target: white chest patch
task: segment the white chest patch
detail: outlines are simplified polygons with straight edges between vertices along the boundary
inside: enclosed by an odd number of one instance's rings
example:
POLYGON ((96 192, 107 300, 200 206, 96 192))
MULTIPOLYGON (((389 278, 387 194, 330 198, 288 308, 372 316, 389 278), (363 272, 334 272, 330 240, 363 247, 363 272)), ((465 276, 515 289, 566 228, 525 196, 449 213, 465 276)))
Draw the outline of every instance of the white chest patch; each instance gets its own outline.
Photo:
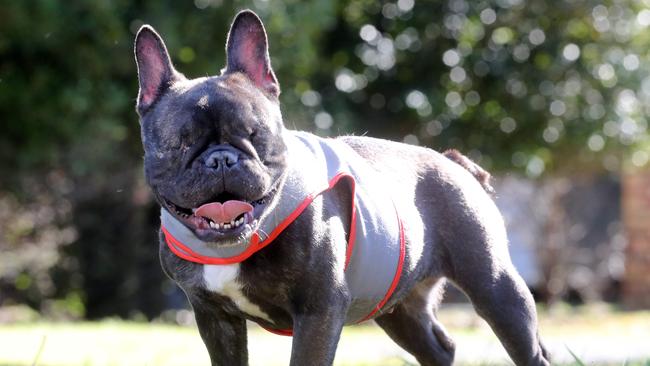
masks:
POLYGON ((227 297, 234 302, 237 307, 243 312, 249 315, 263 319, 267 321, 272 322, 269 316, 265 313, 256 305, 249 301, 242 292, 241 286, 237 280, 239 274, 240 268, 239 264, 231 264, 229 265, 203 265, 203 278, 207 289, 211 291, 227 297))

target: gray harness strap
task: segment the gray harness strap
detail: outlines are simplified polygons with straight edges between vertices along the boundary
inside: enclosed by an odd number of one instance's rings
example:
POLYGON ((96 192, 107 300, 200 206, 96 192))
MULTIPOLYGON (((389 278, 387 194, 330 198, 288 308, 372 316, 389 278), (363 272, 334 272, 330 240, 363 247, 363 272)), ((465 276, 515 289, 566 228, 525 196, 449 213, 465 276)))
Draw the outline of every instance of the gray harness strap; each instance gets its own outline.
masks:
POLYGON ((404 255, 404 243, 401 224, 391 197, 391 192, 382 185, 383 179, 369 164, 344 142, 334 139, 324 139, 304 132, 286 131, 285 139, 289 150, 289 166, 290 172, 280 190, 276 195, 275 206, 264 216, 260 218, 260 227, 255 234, 260 238, 247 243, 225 246, 202 241, 195 236, 192 231, 165 210, 161 209, 161 221, 169 247, 179 256, 188 255, 190 260, 201 263, 208 263, 191 257, 226 259, 259 250, 273 240, 282 229, 281 225, 286 223, 307 200, 330 188, 343 176, 353 178, 355 219, 353 225, 355 230, 352 250, 344 276, 353 299, 346 318, 348 324, 364 320, 372 315, 383 305, 390 295, 399 276, 404 255), (173 240, 179 242, 193 253, 173 244, 173 240), (263 243, 258 250, 255 246, 259 243, 263 243))

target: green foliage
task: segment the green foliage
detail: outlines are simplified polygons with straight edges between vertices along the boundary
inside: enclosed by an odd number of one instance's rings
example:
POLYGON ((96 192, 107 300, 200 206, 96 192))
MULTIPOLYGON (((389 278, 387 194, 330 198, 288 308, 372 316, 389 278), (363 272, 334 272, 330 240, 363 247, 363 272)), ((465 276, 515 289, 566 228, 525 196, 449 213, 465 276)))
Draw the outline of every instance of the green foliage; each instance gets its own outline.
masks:
MULTIPOLYGON (((237 9, 251 6, 265 19, 270 37, 274 66, 280 76, 288 125, 317 130, 320 134, 363 133, 410 141, 438 148, 457 146, 486 164, 505 169, 520 168, 535 176, 545 170, 577 163, 618 169, 622 152, 645 146, 650 79, 647 74, 648 16, 641 1, 602 2, 581 0, 550 3, 540 0, 414 2, 409 0, 382 3, 371 1, 261 2, 246 3, 199 0, 192 2, 158 3, 58 1, 5 2, 0 11, 4 19, 0 27, 0 114, 5 117, 0 136, 0 162, 15 167, 30 167, 34 164, 69 164, 74 173, 85 174, 99 165, 113 166, 116 151, 127 148, 124 158, 135 162, 139 153, 138 128, 132 106, 136 88, 135 71, 131 49, 133 33, 144 21, 153 24, 165 37, 177 67, 191 77, 215 73, 223 66, 223 42, 230 20, 237 9)), ((641 150, 634 162, 643 163, 648 150, 641 150)))
POLYGON ((0 259, 0 291, 13 301, 27 303, 40 310, 49 308, 45 300, 56 299, 72 312, 93 317, 114 314, 129 316, 135 307, 153 317, 158 310, 161 276, 143 277, 141 267, 157 272, 155 237, 157 213, 142 179, 139 128, 134 108, 137 84, 132 48, 134 34, 142 23, 150 23, 164 36, 176 67, 190 78, 217 73, 224 65, 224 39, 235 11, 250 7, 263 17, 269 34, 273 64, 281 83, 286 126, 312 130, 321 135, 366 134, 430 146, 437 149, 458 148, 489 169, 518 170, 533 177, 565 170, 620 170, 626 158, 635 166, 644 166, 650 157, 647 116, 650 111, 649 43, 650 2, 646 0, 575 0, 556 2, 529 0, 372 1, 368 0, 262 1, 195 0, 154 2, 33 0, 0 2, 0 219, 0 249, 7 254, 0 259), (74 295, 85 307, 75 304, 74 295))
POLYGON ((546 172, 575 168, 619 170, 626 153, 633 157, 633 163, 639 167, 648 161, 647 113, 650 98, 647 45, 648 10, 640 12, 644 5, 633 1, 600 2, 575 0, 551 3, 542 0, 413 2, 404 0, 393 3, 348 2, 341 4, 337 28, 331 33, 316 78, 315 89, 324 94, 323 107, 335 116, 333 131, 363 132, 422 144, 436 148, 455 147, 467 152, 487 167, 522 170, 534 178, 546 172))

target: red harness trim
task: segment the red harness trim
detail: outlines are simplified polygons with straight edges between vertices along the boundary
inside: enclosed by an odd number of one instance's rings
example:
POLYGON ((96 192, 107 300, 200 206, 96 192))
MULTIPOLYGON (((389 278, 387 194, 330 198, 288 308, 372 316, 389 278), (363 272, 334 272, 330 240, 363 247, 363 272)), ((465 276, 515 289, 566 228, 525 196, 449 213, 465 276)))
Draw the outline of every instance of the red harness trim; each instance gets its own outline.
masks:
POLYGON ((395 290, 398 284, 401 277, 405 255, 405 240, 403 223, 397 212, 396 207, 395 210, 399 226, 400 244, 400 253, 398 261, 398 265, 392 282, 386 294, 380 303, 374 308, 372 312, 365 317, 356 323, 360 323, 369 319, 383 307, 390 298, 395 290))
MULTIPOLYGON (((283 220, 262 243, 258 234, 254 232, 249 246, 245 251, 235 256, 224 258, 209 257, 196 253, 175 238, 162 224, 161 229, 170 250, 180 258, 199 264, 214 264, 219 265, 239 263, 247 259, 258 251, 267 246, 307 208, 313 201, 317 197, 323 193, 334 188, 339 181, 344 178, 349 181, 352 193, 350 230, 346 252, 346 259, 343 269, 347 269, 354 249, 356 229, 355 178, 348 173, 342 172, 334 176, 329 182, 328 186, 309 194, 292 213, 283 220)), ((397 269, 391 285, 384 297, 371 312, 357 323, 367 320, 380 310, 391 297, 398 283, 401 276, 405 254, 404 228, 400 217, 395 208, 400 232, 400 254, 397 269)), ((279 335, 290 336, 294 335, 292 329, 277 329, 262 327, 268 331, 279 335)))
MULTIPOLYGON (((397 269, 390 287, 389 288, 384 297, 370 313, 355 323, 361 323, 373 317, 386 303, 390 299, 396 288, 401 277, 405 255, 405 241, 403 223, 396 210, 400 233, 400 254, 397 269)), ((268 331, 275 334, 285 336, 292 336, 293 332, 292 329, 278 329, 263 327, 261 327, 268 331)), ((346 269, 351 252, 346 259, 346 269)))
POLYGON ((293 336, 293 332, 292 329, 275 329, 273 328, 261 327, 265 330, 277 335, 286 336, 293 336))
POLYGON ((338 182, 343 178, 348 179, 351 185, 352 197, 351 219, 350 232, 346 254, 346 259, 345 266, 346 268, 353 250, 356 230, 356 207, 354 198, 355 196, 355 182, 354 177, 347 173, 339 173, 331 179, 328 186, 308 195, 289 216, 288 216, 272 231, 266 239, 261 242, 258 234, 254 232, 249 246, 245 251, 235 256, 223 258, 219 258, 204 256, 193 251, 175 238, 163 225, 161 227, 167 243, 171 251, 181 258, 193 262, 201 264, 214 264, 219 265, 239 263, 247 259, 258 251, 267 246, 301 214, 313 201, 317 197, 323 193, 335 187, 338 182))

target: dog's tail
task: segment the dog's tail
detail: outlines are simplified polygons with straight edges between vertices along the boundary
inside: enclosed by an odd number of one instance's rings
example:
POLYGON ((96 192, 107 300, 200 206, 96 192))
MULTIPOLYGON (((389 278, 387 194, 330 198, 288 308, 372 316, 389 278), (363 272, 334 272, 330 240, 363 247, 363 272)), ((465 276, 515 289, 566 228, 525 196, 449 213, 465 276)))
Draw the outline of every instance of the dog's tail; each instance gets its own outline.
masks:
POLYGON ((495 192, 493 188, 490 183, 491 175, 477 164, 467 157, 462 154, 458 151, 454 149, 451 149, 444 152, 443 155, 461 166, 471 173, 481 185, 487 193, 493 195, 495 192))

